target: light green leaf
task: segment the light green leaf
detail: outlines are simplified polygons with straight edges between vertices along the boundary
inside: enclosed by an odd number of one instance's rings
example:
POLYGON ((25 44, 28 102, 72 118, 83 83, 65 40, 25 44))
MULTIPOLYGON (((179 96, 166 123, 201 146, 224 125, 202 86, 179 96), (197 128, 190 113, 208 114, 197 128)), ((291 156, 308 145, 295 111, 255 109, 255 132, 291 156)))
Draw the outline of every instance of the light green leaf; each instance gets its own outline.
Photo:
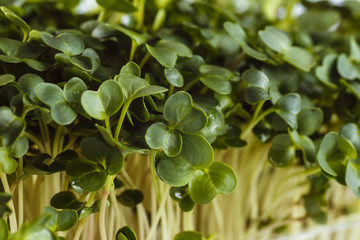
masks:
POLYGON ((283 167, 288 166, 292 164, 295 158, 295 148, 290 138, 287 134, 278 134, 280 135, 276 135, 272 141, 272 145, 268 154, 269 160, 271 164, 277 167, 283 167))
POLYGON ((133 12, 137 10, 137 9, 133 4, 133 3, 127 0, 96 0, 97 3, 101 6, 108 10, 114 11, 127 12, 133 12))
POLYGON ((267 60, 267 56, 263 53, 256 50, 252 48, 247 44, 248 40, 245 32, 241 26, 237 24, 230 22, 225 22, 224 24, 224 28, 229 35, 237 42, 247 55, 248 55, 252 57, 261 61, 263 61, 267 60))
POLYGON ((0 147, 0 164, 1 170, 7 174, 9 174, 13 173, 16 169, 18 165, 18 162, 12 158, 9 157, 9 154, 6 148, 2 147, 0 147))
POLYGON ((323 83, 327 86, 334 89, 337 88, 336 84, 332 83, 331 80, 331 72, 337 56, 336 54, 329 54, 324 57, 323 62, 321 66, 317 66, 315 70, 316 77, 323 83))
POLYGON ((164 75, 166 79, 168 82, 176 87, 182 87, 184 84, 184 80, 182 75, 178 69, 173 67, 174 68, 165 68, 164 73, 164 75))
POLYGON ((1 74, 0 77, 0 87, 3 86, 4 86, 15 81, 15 76, 14 76, 11 74, 1 74))
POLYGON ((258 34, 262 40, 268 47, 277 52, 281 53, 285 53, 291 46, 292 45, 292 41, 288 34, 281 30, 277 28, 270 26, 266 26, 265 30, 262 30, 258 32, 258 34))
POLYGON ((50 106, 55 104, 58 103, 63 102, 65 101, 65 97, 63 92, 61 88, 55 84, 47 83, 39 83, 36 88, 36 93, 38 98, 44 103, 50 106))
POLYGON ((153 47, 147 44, 146 43, 146 47, 150 54, 162 65, 167 68, 172 68, 175 66, 177 59, 177 55, 175 51, 169 48, 161 47, 153 47))
POLYGON ((208 169, 204 170, 197 170, 189 183, 189 189, 191 198, 198 204, 206 204, 210 202, 216 195, 220 193, 224 194, 228 194, 232 192, 235 188, 237 184, 237 179, 233 169, 225 163, 221 162, 214 162, 208 169))
POLYGON ((65 102, 59 102, 52 105, 51 106, 51 116, 55 122, 61 125, 67 125, 71 123, 76 119, 77 115, 77 113, 65 102))
POLYGON ((293 46, 286 50, 283 56, 284 60, 286 61, 292 65, 304 71, 309 72, 314 65, 315 67, 316 61, 313 55, 308 51, 302 48, 294 46, 293 46))
POLYGON ((348 80, 354 80, 360 78, 360 66, 351 61, 346 55, 346 54, 343 53, 339 55, 337 61, 337 70, 342 77, 348 80))
POLYGON ((163 150, 168 157, 173 157, 179 154, 181 150, 182 146, 182 138, 181 134, 175 131, 170 131, 166 125, 161 122, 159 122, 152 124, 147 130, 145 135, 145 139, 147 143, 152 149, 159 150, 163 150))
POLYGON ((97 92, 89 90, 85 91, 81 96, 81 103, 85 111, 92 117, 99 120, 103 120, 115 114, 120 108, 123 103, 124 99, 124 95, 120 85, 116 81, 112 80, 107 80, 101 84, 97 92))
POLYGON ((16 14, 12 11, 4 6, 1 6, 1 9, 2 11, 9 20, 19 27, 23 32, 26 36, 31 29, 27 23, 23 20, 16 14))

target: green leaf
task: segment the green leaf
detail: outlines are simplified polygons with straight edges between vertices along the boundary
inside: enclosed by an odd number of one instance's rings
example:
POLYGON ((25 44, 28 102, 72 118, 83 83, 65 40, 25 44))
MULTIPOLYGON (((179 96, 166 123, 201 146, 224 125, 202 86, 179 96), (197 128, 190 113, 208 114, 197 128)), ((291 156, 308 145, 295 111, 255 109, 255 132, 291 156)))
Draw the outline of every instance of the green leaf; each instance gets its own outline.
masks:
POLYGON ((67 191, 62 191, 57 193, 51 198, 50 205, 58 209, 79 209, 84 203, 81 202, 77 200, 77 198, 73 192, 67 191))
POLYGON ((356 148, 357 152, 360 152, 360 140, 359 131, 357 125, 354 123, 350 123, 343 125, 340 131, 340 137, 342 137, 348 139, 353 145, 356 148))
POLYGON ((177 55, 175 51, 169 48, 161 47, 153 47, 147 44, 146 43, 146 47, 149 53, 163 66, 167 68, 172 68, 175 66, 177 59, 177 55))
POLYGON ((171 50, 175 51, 178 56, 191 58, 192 57, 192 53, 189 47, 188 47, 184 44, 180 42, 170 41, 164 40, 160 40, 156 45, 157 47, 164 48, 173 49, 171 50))
POLYGON ((82 110, 81 101, 81 97, 82 93, 86 91, 87 87, 85 83, 81 79, 77 77, 74 77, 69 80, 68 80, 64 86, 64 96, 67 103, 71 104, 77 111, 82 110))
POLYGON ((7 240, 8 238, 9 231, 8 228, 6 220, 3 218, 1 218, 0 221, 0 235, 2 239, 7 240))
POLYGON ((302 48, 294 46, 292 46, 285 52, 283 56, 284 60, 288 62, 290 64, 308 73, 311 69, 313 67, 316 65, 316 61, 313 55, 308 51, 302 48))
POLYGON ((262 30, 258 32, 258 34, 262 40, 268 47, 277 52, 281 53, 285 53, 291 47, 292 43, 292 41, 288 34, 281 30, 277 28, 270 26, 266 26, 265 30, 262 30))
POLYGON ((52 105, 51 106, 51 116, 55 122, 61 125, 67 125, 71 123, 76 119, 77 115, 77 113, 65 102, 60 102, 52 105))
POLYGON ((106 171, 105 170, 101 170, 97 164, 88 160, 84 159, 78 159, 70 162, 67 167, 66 172, 68 175, 77 179, 78 179, 80 185, 84 188, 89 191, 97 191, 103 188, 104 185, 106 181, 108 175, 106 171))
POLYGON ((169 97, 164 106, 164 118, 168 121, 170 125, 176 126, 179 131, 186 133, 193 133, 199 131, 206 126, 207 122, 207 118, 206 113, 202 110, 198 108, 193 106, 192 96, 186 92, 179 91, 169 97))
POLYGON ((76 211, 72 209, 65 209, 59 212, 58 213, 57 222, 57 226, 55 231, 66 231, 74 227, 78 220, 78 216, 76 211))
POLYGON ((187 184, 192 176, 195 170, 205 168, 209 166, 213 160, 213 153, 211 145, 202 137, 198 135, 192 134, 194 135, 187 135, 183 137, 183 146, 181 152, 175 157, 168 157, 164 154, 158 151, 155 156, 155 160, 156 170, 160 178, 167 183, 172 186, 179 187, 187 184))
POLYGON ((128 226, 124 226, 117 231, 116 236, 116 240, 137 240, 137 237, 135 232, 128 226))
POLYGON ((267 60, 267 56, 263 53, 256 50, 252 48, 246 43, 250 40, 248 40, 245 32, 241 26, 237 24, 230 22, 225 22, 224 24, 224 28, 229 35, 237 42, 247 55, 248 55, 252 57, 261 61, 263 61, 267 60))
POLYGON ((183 87, 184 83, 184 80, 182 75, 178 69, 173 67, 171 68, 165 68, 164 73, 164 75, 166 79, 168 82, 176 87, 183 87))
POLYGON ((346 174, 345 179, 346 185, 350 187, 351 189, 356 190, 360 187, 360 165, 358 161, 353 160, 349 160, 347 163, 346 168, 346 174))
POLYGON ((132 31, 126 28, 119 25, 109 24, 106 23, 105 26, 116 30, 123 33, 124 34, 131 38, 134 44, 135 42, 136 46, 140 46, 140 45, 145 43, 146 42, 146 38, 145 36, 134 31, 132 31))
POLYGON ((16 169, 18 165, 18 162, 12 158, 9 157, 9 154, 6 148, 2 147, 0 147, 0 162, 1 170, 6 173, 9 174, 13 173, 16 169))
POLYGON ((221 94, 228 94, 230 93, 232 88, 229 80, 230 80, 236 77, 235 76, 230 70, 217 66, 204 64, 200 66, 199 70, 200 74, 199 78, 201 82, 211 89, 221 94))
POLYGON ((18 158, 23 156, 28 152, 29 148, 29 142, 27 138, 25 137, 20 137, 15 143, 11 145, 11 156, 18 158))
POLYGON ((137 98, 155 94, 167 91, 167 89, 163 87, 155 85, 148 85, 147 81, 144 79, 131 74, 121 74, 117 76, 116 75, 115 79, 120 85, 124 93, 126 102, 131 101, 137 98))
POLYGON ((101 139, 96 137, 87 137, 83 138, 80 144, 83 154, 86 158, 90 160, 98 163, 102 165, 102 167, 106 169, 109 175, 113 175, 117 173, 122 169, 124 161, 121 152, 117 149, 108 145, 108 144, 101 139))
POLYGON ((360 78, 360 66, 349 59, 346 55, 346 54, 343 53, 339 55, 337 61, 337 70, 341 77, 342 77, 348 80, 354 80, 360 78))
POLYGON ((305 135, 299 135, 297 131, 293 130, 294 131, 289 131, 289 135, 294 144, 298 148, 302 151, 304 157, 308 162, 315 163, 316 159, 316 150, 315 146, 313 142, 310 138, 305 135))
POLYGON ((31 100, 35 103, 37 102, 38 98, 36 94, 36 90, 37 86, 41 83, 44 83, 44 80, 38 75, 30 73, 28 73, 21 76, 18 81, 19 86, 22 91, 27 94, 30 99, 31 100))
POLYGON ((355 37, 352 35, 350 39, 350 56, 351 60, 356 61, 354 62, 360 63, 360 48, 356 41, 355 37))
POLYGON ((173 187, 171 188, 169 193, 172 199, 178 202, 179 206, 183 211, 188 212, 192 210, 194 208, 195 204, 191 198, 187 186, 184 186, 180 187, 173 187))
POLYGON ((15 76, 14 76, 11 74, 1 74, 0 77, 0 87, 3 86, 4 86, 15 81, 15 76))
POLYGON ((335 63, 337 56, 336 54, 329 54, 324 57, 323 62, 321 66, 317 66, 315 70, 316 77, 323 83, 327 86, 333 89, 337 88, 336 84, 332 83, 331 80, 331 72, 335 63))
POLYGON ((142 202, 144 198, 144 197, 143 193, 139 190, 134 189, 128 189, 124 191, 118 196, 117 195, 117 200, 122 204, 128 207, 132 207, 130 208, 136 207, 136 205, 142 202))
MULTIPOLYGON (((339 148, 340 143, 340 139, 346 139, 344 138, 339 138, 335 132, 327 133, 321 142, 318 152, 317 156, 318 162, 322 170, 329 175, 335 177, 345 169, 344 160, 346 159, 346 155, 339 148)), ((352 148, 343 141, 343 149, 352 148)))
POLYGON ((200 232, 188 231, 183 231, 185 232, 181 232, 177 234, 174 238, 174 240, 205 240, 205 239, 200 232))
POLYGON ((280 135, 276 135, 272 141, 272 145, 268 154, 269 160, 271 164, 277 167, 283 167, 288 166, 292 164, 295 158, 295 148, 290 138, 287 134, 278 134, 280 135))
POLYGON ((2 139, 2 142, 3 146, 7 147, 13 144, 20 136, 24 130, 26 125, 25 121, 21 118, 16 116, 12 112, 8 107, 4 106, 0 107, 0 139, 2 139))
POLYGON ((114 11, 127 12, 133 12, 137 10, 137 9, 133 4, 133 3, 127 0, 96 0, 97 3, 101 6, 108 10, 114 11))
POLYGON ((248 103, 252 104, 256 104, 270 99, 270 96, 268 92, 269 86, 268 88, 269 80, 266 75, 262 72, 258 70, 254 69, 248 69, 243 73, 242 78, 244 81, 248 82, 248 88, 246 89, 246 93, 245 98, 248 103))
POLYGON ((189 183, 189 187, 190 195, 194 202, 200 204, 206 204, 210 202, 216 195, 220 193, 224 194, 228 194, 232 192, 235 188, 237 184, 237 179, 235 174, 232 168, 226 164, 222 162, 213 162, 211 166, 207 169, 203 170, 197 170, 194 174, 189 183))
POLYGON ((173 131, 169 130, 167 126, 160 122, 159 122, 152 124, 147 130, 145 135, 145 139, 147 143, 152 149, 159 150, 163 150, 168 157, 173 157, 179 154, 181 150, 182 146, 182 138, 181 134, 175 131, 173 131))
POLYGON ((300 112, 301 106, 301 100, 300 96, 296 93, 289 93, 279 98, 275 105, 278 109, 277 108, 276 113, 284 120, 285 120, 288 125, 292 128, 296 129, 298 124, 296 115, 300 112))
POLYGON ((23 31, 24 35, 28 35, 27 34, 31 29, 27 23, 23 20, 16 14, 12 11, 4 6, 1 6, 1 9, 2 11, 8 19, 16 25, 23 31))
POLYGON ((55 84, 49 83, 39 83, 36 88, 36 93, 38 98, 44 103, 50 106, 54 105, 55 104, 60 103, 65 101, 65 97, 63 92, 61 88, 55 84))
POLYGON ((140 67, 135 63, 133 62, 129 62, 121 68, 120 74, 128 74, 133 75, 139 77, 141 76, 141 71, 140 67))
POLYGON ((70 33, 62 33, 56 36, 54 36, 46 32, 41 32, 42 40, 43 40, 45 44, 52 48, 56 49, 64 53, 69 56, 71 56, 78 55, 82 53, 84 49, 84 43, 82 39, 75 35, 70 33))
POLYGON ((319 108, 312 108, 310 109, 305 109, 301 111, 300 112, 297 117, 298 127, 297 129, 300 134, 306 135, 308 136, 313 134, 318 130, 322 123, 323 119, 323 113, 321 109, 319 108))
POLYGON ((92 117, 99 120, 103 120, 110 117, 119 111, 120 108, 123 103, 124 99, 124 95, 120 85, 116 81, 112 80, 107 80, 101 84, 97 92, 89 90, 85 91, 81 96, 81 103, 85 111, 92 117))

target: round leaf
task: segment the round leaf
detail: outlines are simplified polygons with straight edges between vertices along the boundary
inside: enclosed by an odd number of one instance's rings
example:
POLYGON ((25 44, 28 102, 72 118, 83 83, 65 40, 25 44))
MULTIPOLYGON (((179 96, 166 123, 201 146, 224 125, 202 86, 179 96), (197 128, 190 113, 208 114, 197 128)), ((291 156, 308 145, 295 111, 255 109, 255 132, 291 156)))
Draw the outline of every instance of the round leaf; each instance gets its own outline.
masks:
POLYGON ((175 66, 177 59, 177 55, 175 51, 169 48, 163 47, 153 47, 147 44, 146 43, 146 47, 150 54, 163 66, 167 68, 171 68, 175 66))
POLYGON ((129 12, 133 12, 137 10, 137 9, 133 4, 133 3, 127 0, 96 0, 97 3, 101 6, 107 9, 112 11, 129 12))
POLYGON ((297 131, 298 129, 299 134, 307 135, 311 135, 316 132, 322 123, 323 119, 323 114, 321 109, 319 108, 312 108, 310 109, 305 109, 300 112, 297 117, 298 119, 298 126, 297 131))
POLYGON ((189 189, 191 198, 198 204, 206 204, 210 202, 218 193, 227 194, 231 193, 235 188, 237 184, 237 179, 235 174, 232 168, 226 164, 222 162, 214 162, 208 169, 204 170, 197 170, 189 183, 189 189))
POLYGON ((275 51, 280 53, 284 53, 290 48, 292 44, 292 40, 291 39, 286 33, 279 29, 271 26, 267 26, 266 28, 258 33, 263 42, 270 48, 275 51))
POLYGON ((0 87, 3 86, 4 86, 15 81, 15 76, 14 76, 11 74, 1 74, 0 77, 0 87))
POLYGON ((85 111, 92 117, 99 120, 103 120, 117 113, 124 101, 124 97, 123 92, 120 86, 116 81, 112 80, 108 80, 103 82, 99 88, 97 92, 89 90, 82 93, 81 99, 81 103, 85 111))
POLYGON ((124 191, 118 196, 117 195, 117 200, 122 204, 129 207, 135 207, 135 206, 143 201, 144 197, 143 193, 141 192, 142 191, 129 189, 124 191))
POLYGON ((183 231, 185 232, 178 233, 174 238, 174 240, 204 240, 204 238, 201 233, 192 231, 183 231))
POLYGON ((42 40, 43 40, 45 44, 52 48, 56 49, 64 53, 69 56, 77 55, 81 54, 84 49, 84 43, 82 39, 75 35, 70 33, 64 33, 57 35, 59 36, 54 36, 46 32, 41 32, 42 40))
POLYGON ((36 93, 39 99, 44 103, 50 106, 59 103, 64 102, 64 94, 61 88, 55 84, 47 83, 39 83, 36 88, 36 93))
POLYGON ((76 119, 77 115, 77 113, 65 102, 61 102, 51 105, 51 116, 55 122, 59 124, 60 125, 67 125, 71 123, 76 119))
POLYGON ((283 57, 285 61, 286 61, 292 65, 306 72, 309 72, 314 65, 315 67, 316 61, 314 57, 311 53, 304 49, 299 47, 292 46, 285 52, 283 57))
POLYGON ((184 83, 184 81, 183 77, 177 68, 165 68, 164 73, 165 77, 168 82, 176 87, 182 87, 184 83))
POLYGON ((116 236, 116 240, 137 240, 137 237, 135 232, 128 226, 124 226, 117 231, 116 236))
POLYGON ((182 146, 182 135, 175 131, 170 131, 166 125, 160 122, 158 122, 151 125, 146 132, 145 137, 145 139, 148 145, 153 149, 159 150, 163 150, 167 156, 172 157, 173 157, 179 154, 181 150, 182 146))
POLYGON ((36 88, 40 83, 44 83, 44 80, 38 75, 30 73, 28 73, 23 75, 19 78, 18 83, 20 88, 25 94, 26 92, 28 96, 34 103, 38 99, 36 93, 36 88))
POLYGON ((295 148, 290 138, 287 134, 281 134, 276 136, 275 136, 272 142, 272 145, 269 152, 269 160, 271 164, 277 167, 283 167, 288 166, 292 164, 295 158, 295 148))

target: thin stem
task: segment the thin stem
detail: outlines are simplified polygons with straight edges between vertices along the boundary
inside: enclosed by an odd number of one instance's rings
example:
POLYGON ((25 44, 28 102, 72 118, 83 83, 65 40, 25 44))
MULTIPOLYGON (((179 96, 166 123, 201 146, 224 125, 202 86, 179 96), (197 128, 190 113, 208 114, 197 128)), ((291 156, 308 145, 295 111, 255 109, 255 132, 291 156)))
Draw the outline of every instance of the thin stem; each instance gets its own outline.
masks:
MULTIPOLYGON (((81 220, 76 230, 73 240, 79 240, 84 228, 86 222, 88 218, 85 218, 81 220)), ((91 192, 91 193, 85 205, 85 207, 91 207, 91 206, 93 203, 94 199, 96 195, 96 192, 91 192)))
POLYGON ((137 15, 137 22, 138 20, 137 29, 140 30, 141 30, 143 26, 145 11, 145 4, 146 0, 140 0, 138 5, 137 8, 138 8, 137 15))
POLYGON ((129 99, 128 101, 126 101, 122 109, 119 120, 117 126, 114 137, 115 137, 116 140, 118 140, 121 128, 126 115, 126 114, 131 102, 129 99))
POLYGON ((63 149, 64 151, 69 149, 74 143, 78 137, 79 136, 74 136, 76 137, 71 138, 64 148, 63 149))
MULTIPOLYGON (((9 206, 12 210, 12 212, 9 217, 10 227, 10 232, 13 233, 17 231, 17 221, 16 216, 15 209, 13 201, 13 199, 12 198, 9 202, 9 206)), ((11 194, 11 193, 6 173, 4 173, 1 169, 0 172, 0 176, 3 187, 5 192, 11 194)))
POLYGON ((133 61, 136 49, 137 49, 137 44, 135 40, 132 40, 132 43, 130 52, 129 61, 133 61))
POLYGON ((189 82, 189 83, 184 86, 182 90, 185 91, 187 91, 194 85, 199 81, 199 78, 197 77, 195 78, 189 82))
POLYGON ((53 146, 52 154, 53 158, 57 156, 59 147, 59 142, 61 135, 63 127, 63 125, 59 125, 56 131, 54 139, 53 146))
POLYGON ((151 55, 148 51, 141 61, 139 65, 140 68, 142 69, 147 62, 151 56, 151 55))
POLYGON ((153 184, 154 189, 158 200, 158 202, 160 202, 161 196, 161 192, 158 184, 159 178, 157 176, 155 168, 155 151, 152 150, 150 156, 150 168, 153 184))
POLYGON ((41 142, 37 137, 27 132, 24 132, 24 136, 30 140, 31 141, 38 146, 40 152, 44 153, 45 151, 44 145, 41 142))
POLYGON ((241 135, 241 138, 245 138, 252 130, 263 118, 272 113, 277 109, 273 108, 274 107, 268 109, 262 113, 256 118, 251 120, 250 122, 244 130, 241 135))
MULTIPOLYGON (((20 227, 23 223, 24 219, 24 185, 23 180, 19 180, 21 181, 18 184, 18 221, 20 227)), ((21 176, 23 173, 23 157, 20 157, 19 160, 19 175, 21 176)))
POLYGON ((106 117, 105 120, 105 124, 107 131, 108 129, 111 134, 111 132, 110 117, 106 117))
POLYGON ((105 18, 106 13, 106 9, 105 8, 101 8, 101 10, 98 16, 97 21, 99 22, 103 22, 105 18))
POLYGON ((166 196, 169 190, 169 186, 166 186, 166 190, 164 192, 164 196, 161 200, 159 208, 155 216, 154 221, 153 221, 150 229, 147 236, 146 240, 150 240, 155 232, 157 228, 158 223, 163 213, 167 197, 166 196))
POLYGON ((168 98, 173 94, 174 90, 174 85, 170 84, 170 85, 167 97, 168 98))
POLYGON ((265 102, 266 101, 263 101, 259 103, 256 108, 253 116, 253 119, 256 119, 262 108, 265 102))
POLYGON ((109 195, 109 191, 115 177, 115 175, 110 175, 112 176, 108 176, 103 190, 100 206, 99 219, 99 230, 101 238, 101 240, 107 240, 106 227, 105 219, 106 207, 106 202, 109 195))

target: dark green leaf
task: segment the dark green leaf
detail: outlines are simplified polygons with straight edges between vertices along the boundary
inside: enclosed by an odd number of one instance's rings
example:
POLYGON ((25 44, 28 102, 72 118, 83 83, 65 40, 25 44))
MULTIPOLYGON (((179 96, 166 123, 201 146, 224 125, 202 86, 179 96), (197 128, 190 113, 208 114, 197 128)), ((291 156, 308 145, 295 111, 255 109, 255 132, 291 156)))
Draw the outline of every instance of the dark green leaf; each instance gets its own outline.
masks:
POLYGON ((135 206, 143 201, 144 197, 143 193, 139 190, 128 189, 128 190, 123 191, 118 197, 117 195, 117 200, 122 204, 128 207, 135 207, 135 206))
POLYGON ((75 35, 70 33, 63 33, 56 36, 54 36, 46 32, 41 32, 42 40, 43 40, 45 44, 52 48, 56 49, 64 53, 69 56, 77 55, 82 53, 84 49, 84 43, 82 39, 75 35))
POLYGON ((75 210, 81 207, 83 204, 82 202, 78 201, 76 197, 73 192, 67 191, 62 191, 57 193, 51 198, 50 205, 58 209, 75 209, 75 210))
POLYGON ((116 236, 116 240, 137 240, 137 237, 134 231, 128 226, 124 226, 117 231, 116 236))
POLYGON ((277 167, 283 167, 288 166, 292 164, 295 158, 295 148, 290 138, 287 134, 280 134, 276 136, 275 136, 273 140, 272 141, 272 145, 269 152, 269 160, 271 164, 277 167))
POLYGON ((137 9, 133 4, 133 3, 127 0, 96 0, 97 3, 101 6, 107 9, 107 10, 125 12, 133 12, 137 10, 137 9))
POLYGON ((165 68, 164 73, 165 77, 168 82, 176 87, 182 87, 184 83, 184 81, 183 77, 177 68, 171 67, 173 68, 165 68))
POLYGON ((201 233, 192 231, 183 231, 185 232, 178 233, 174 238, 174 240, 203 240, 205 239, 202 235, 201 233))

